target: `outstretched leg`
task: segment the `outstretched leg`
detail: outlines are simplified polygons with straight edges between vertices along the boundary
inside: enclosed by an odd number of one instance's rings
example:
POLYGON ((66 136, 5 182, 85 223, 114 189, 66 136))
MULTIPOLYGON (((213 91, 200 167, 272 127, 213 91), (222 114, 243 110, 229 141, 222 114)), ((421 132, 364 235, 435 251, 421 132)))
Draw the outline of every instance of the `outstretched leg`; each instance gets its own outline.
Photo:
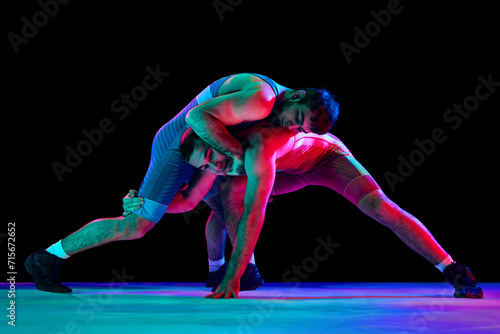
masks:
POLYGON ((359 162, 350 155, 332 155, 314 170, 299 176, 306 184, 324 186, 334 190, 353 203, 367 215, 390 229, 406 244, 412 249, 420 254, 435 266, 449 256, 438 243, 424 225, 413 216, 403 210, 386 196, 368 173, 359 162))
POLYGON ((449 255, 435 239, 426 227, 415 217, 402 209, 392 201, 379 189, 372 192, 362 198, 357 205, 359 209, 367 215, 388 228, 392 231, 410 248, 421 255, 434 265, 438 264, 449 255))
POLYGON ((363 212, 385 226, 389 228, 407 245, 425 258, 443 272, 448 281, 455 287, 454 297, 459 298, 483 298, 483 291, 468 268, 461 264, 453 262, 451 258, 434 238, 424 225, 413 216, 402 209, 388 198, 381 190, 376 190, 366 195, 359 201, 358 206, 363 212))
POLYGON ((70 288, 60 283, 60 269, 66 257, 70 255, 114 241, 123 240, 131 240, 140 238, 153 228, 155 224, 135 214, 131 214, 125 217, 119 217, 104 219, 99 219, 91 222, 59 242, 50 247, 52 252, 48 252, 45 250, 40 250, 29 256, 25 263, 26 270, 32 275, 37 290, 60 293, 67 293, 72 291, 70 288))
POLYGON ((456 289, 454 296, 462 298, 482 298, 483 293, 481 288, 468 268, 453 261, 451 257, 440 245, 425 226, 415 217, 403 210, 386 196, 364 168, 351 155, 341 155, 327 160, 318 169, 300 176, 309 184, 322 185, 331 188, 344 196, 370 217, 392 230, 401 240, 413 250, 421 255, 440 270, 456 289))
POLYGON ((141 217, 133 213, 125 217, 105 218, 92 221, 67 237, 62 240, 62 246, 64 251, 70 256, 91 248, 97 247, 110 242, 122 240, 134 240, 142 237, 156 225, 154 223, 141 217))

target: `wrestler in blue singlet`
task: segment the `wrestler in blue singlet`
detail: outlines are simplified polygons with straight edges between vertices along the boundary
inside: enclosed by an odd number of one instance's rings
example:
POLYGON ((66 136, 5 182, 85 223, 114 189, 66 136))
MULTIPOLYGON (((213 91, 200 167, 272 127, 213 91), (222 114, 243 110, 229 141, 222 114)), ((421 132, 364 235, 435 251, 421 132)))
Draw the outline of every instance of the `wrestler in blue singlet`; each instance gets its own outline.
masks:
MULTIPOLYGON (((145 204, 139 209, 133 212, 150 221, 156 223, 161 219, 168 206, 184 182, 188 183, 196 172, 195 168, 187 164, 181 156, 179 149, 179 143, 180 139, 188 127, 185 119, 188 112, 195 107, 200 104, 218 96, 218 90, 223 83, 234 75, 230 75, 216 81, 207 87, 170 121, 161 127, 155 136, 152 147, 151 158, 148 170, 137 195, 145 199, 145 204)), ((252 73, 266 82, 271 86, 276 96, 279 95, 278 85, 271 79, 262 75, 252 73)), ((258 122, 243 123, 235 126, 239 128, 248 127, 258 122)), ((214 191, 210 191, 206 198, 213 196, 219 190, 214 188, 214 191)), ((219 177, 216 182, 221 182, 219 177)))

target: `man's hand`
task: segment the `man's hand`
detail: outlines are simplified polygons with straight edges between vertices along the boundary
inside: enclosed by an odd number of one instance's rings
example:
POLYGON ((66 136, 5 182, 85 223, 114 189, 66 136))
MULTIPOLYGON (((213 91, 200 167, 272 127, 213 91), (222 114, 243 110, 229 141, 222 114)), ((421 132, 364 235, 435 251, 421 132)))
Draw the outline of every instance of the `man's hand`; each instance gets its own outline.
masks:
POLYGON ((215 292, 205 296, 205 298, 220 299, 226 299, 233 298, 237 299, 240 288, 240 279, 236 280, 230 279, 227 281, 223 280, 215 292))
POLYGON ((142 206, 140 205, 144 204, 144 198, 140 197, 137 197, 137 190, 129 190, 129 192, 123 199, 123 204, 122 206, 124 210, 123 215, 123 216, 127 216, 132 213, 132 211, 137 210, 142 206))

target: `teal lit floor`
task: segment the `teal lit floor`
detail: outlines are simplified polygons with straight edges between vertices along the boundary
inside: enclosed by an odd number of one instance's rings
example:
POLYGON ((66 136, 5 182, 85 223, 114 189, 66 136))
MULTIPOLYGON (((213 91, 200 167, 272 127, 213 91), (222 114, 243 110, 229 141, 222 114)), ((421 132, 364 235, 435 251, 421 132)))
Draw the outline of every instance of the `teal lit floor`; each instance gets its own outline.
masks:
POLYGON ((8 285, 1 283, 4 304, 0 307, 3 311, 0 333, 90 334, 107 333, 127 334, 158 333, 178 333, 217 334, 287 333, 500 333, 500 283, 482 283, 485 295, 483 300, 453 299, 451 287, 444 283, 303 283, 295 287, 271 282, 256 291, 242 291, 238 300, 212 300, 203 298, 210 291, 200 283, 131 283, 127 284, 87 283, 65 283, 73 288, 74 292, 70 294, 54 294, 37 291, 32 283, 17 283, 15 301, 15 327, 8 325, 8 285))

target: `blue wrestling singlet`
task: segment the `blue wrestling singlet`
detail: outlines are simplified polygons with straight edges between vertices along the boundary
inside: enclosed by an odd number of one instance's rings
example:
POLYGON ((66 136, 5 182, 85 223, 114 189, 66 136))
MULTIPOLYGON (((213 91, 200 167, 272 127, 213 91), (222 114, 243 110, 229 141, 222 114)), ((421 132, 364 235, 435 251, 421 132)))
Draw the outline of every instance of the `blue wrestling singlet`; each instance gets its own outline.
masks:
MULTIPOLYGON (((184 182, 188 183, 191 179, 196 171, 196 169, 185 162, 180 154, 179 145, 180 139, 188 127, 185 120, 188 112, 193 108, 202 103, 218 96, 218 91, 221 85, 228 79, 235 75, 230 75, 216 81, 207 87, 200 93, 183 109, 170 121, 161 127, 155 136, 152 146, 151 158, 148 170, 144 179, 139 189, 138 196, 143 197, 145 202, 140 209, 133 212, 150 221, 156 223, 161 219, 168 206, 184 182)), ((271 79, 265 76, 252 73, 267 82, 272 87, 277 97, 279 92, 276 83, 271 79)), ((213 196, 216 192, 215 188, 208 193, 206 198, 213 196)), ((245 126, 249 126, 255 122, 241 125, 245 126)))

